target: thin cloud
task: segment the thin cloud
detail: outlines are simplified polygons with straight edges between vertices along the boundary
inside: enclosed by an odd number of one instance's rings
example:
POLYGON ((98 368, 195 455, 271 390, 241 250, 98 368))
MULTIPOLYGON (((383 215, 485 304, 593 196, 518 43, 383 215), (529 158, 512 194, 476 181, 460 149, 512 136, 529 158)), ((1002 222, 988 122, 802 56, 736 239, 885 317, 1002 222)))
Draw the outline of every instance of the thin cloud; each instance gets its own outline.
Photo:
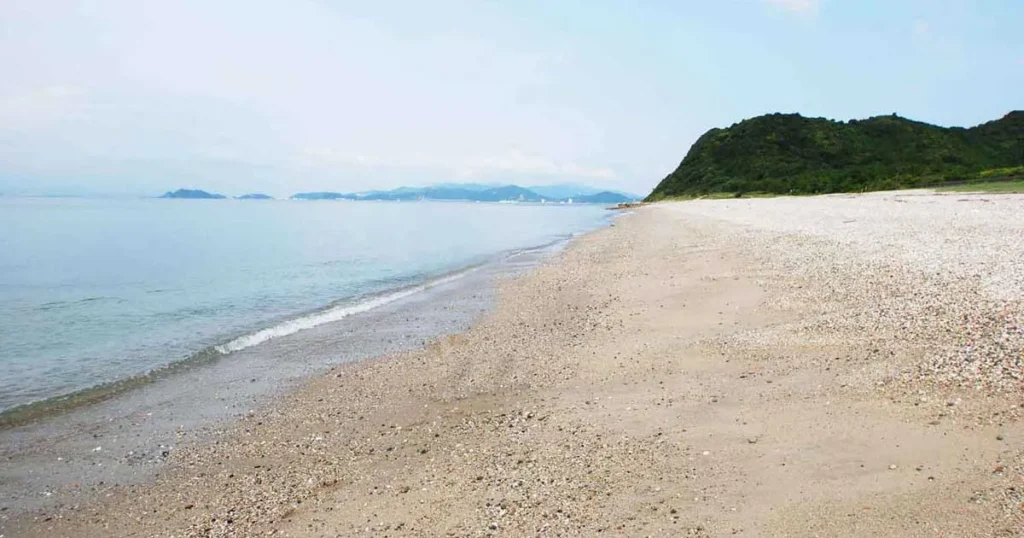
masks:
POLYGON ((84 91, 80 88, 65 86, 46 86, 37 88, 32 88, 10 95, 0 96, 0 131, 11 130, 22 132, 57 126, 72 120, 83 119, 88 116, 88 105, 84 91))
POLYGON ((920 20, 914 23, 913 29, 913 33, 916 37, 921 38, 927 37, 930 33, 931 28, 929 22, 922 20, 920 20))
POLYGON ((800 15, 809 16, 817 13, 819 6, 819 0, 761 0, 763 2, 783 10, 800 15))

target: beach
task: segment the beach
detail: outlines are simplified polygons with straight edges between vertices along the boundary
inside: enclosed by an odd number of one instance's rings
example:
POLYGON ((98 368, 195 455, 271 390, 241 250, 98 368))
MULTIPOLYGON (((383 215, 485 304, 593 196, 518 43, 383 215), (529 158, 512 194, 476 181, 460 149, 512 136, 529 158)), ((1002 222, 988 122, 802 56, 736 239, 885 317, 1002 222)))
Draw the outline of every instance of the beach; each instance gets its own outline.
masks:
POLYGON ((242 414, 204 442, 185 444, 167 455, 168 464, 152 480, 113 487, 59 506, 0 517, 0 534, 8 537, 205 536, 919 536, 1022 536, 1024 524, 1024 196, 903 191, 874 194, 660 203, 635 209, 610 226, 583 236, 525 275, 498 277, 496 307, 464 331, 430 340, 425 346, 339 365, 242 414))

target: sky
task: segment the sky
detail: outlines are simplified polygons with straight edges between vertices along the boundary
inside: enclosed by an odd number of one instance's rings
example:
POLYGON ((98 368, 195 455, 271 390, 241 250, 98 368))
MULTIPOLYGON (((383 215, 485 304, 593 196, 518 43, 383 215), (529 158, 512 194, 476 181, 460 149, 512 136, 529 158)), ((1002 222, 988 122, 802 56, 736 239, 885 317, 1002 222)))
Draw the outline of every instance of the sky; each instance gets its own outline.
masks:
POLYGON ((299 191, 351 191, 446 182, 541 184, 572 182, 645 194, 677 165, 702 132, 765 113, 792 112, 844 120, 892 113, 935 124, 972 126, 1024 107, 1024 3, 1019 0, 609 0, 423 1, 107 0, 101 1, 3 0, 0 4, 0 192, 15 194, 153 195, 184 186, 235 195, 257 191, 283 197, 299 191))

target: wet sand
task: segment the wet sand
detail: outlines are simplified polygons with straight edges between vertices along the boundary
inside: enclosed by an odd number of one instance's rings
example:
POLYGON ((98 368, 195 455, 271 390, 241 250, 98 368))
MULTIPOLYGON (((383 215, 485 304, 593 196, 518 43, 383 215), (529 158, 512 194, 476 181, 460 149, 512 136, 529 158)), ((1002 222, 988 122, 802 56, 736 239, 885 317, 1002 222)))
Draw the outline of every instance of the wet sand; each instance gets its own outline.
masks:
POLYGON ((558 257, 526 276, 501 282, 497 308, 463 333, 437 339, 424 348, 338 367, 232 423, 216 441, 177 449, 155 483, 114 488, 96 500, 0 521, 5 536, 747 536, 1019 536, 1024 528, 1024 333, 1021 303, 1024 286, 1024 196, 947 196, 911 192, 879 195, 674 203, 643 207, 611 227, 580 238, 558 257))
POLYGON ((0 535, 7 519, 23 517, 27 513, 45 516, 60 507, 79 504, 95 497, 114 493, 124 486, 146 484, 167 470, 172 453, 186 446, 209 443, 230 434, 232 423, 334 366, 418 348, 438 336, 459 333, 495 306, 494 279, 522 273, 564 246, 563 242, 503 256, 493 261, 458 273, 460 278, 446 279, 420 292, 360 314, 202 362, 194 361, 170 374, 152 377, 149 381, 92 404, 73 406, 64 411, 54 410, 40 418, 13 427, 0 425, 0 535))

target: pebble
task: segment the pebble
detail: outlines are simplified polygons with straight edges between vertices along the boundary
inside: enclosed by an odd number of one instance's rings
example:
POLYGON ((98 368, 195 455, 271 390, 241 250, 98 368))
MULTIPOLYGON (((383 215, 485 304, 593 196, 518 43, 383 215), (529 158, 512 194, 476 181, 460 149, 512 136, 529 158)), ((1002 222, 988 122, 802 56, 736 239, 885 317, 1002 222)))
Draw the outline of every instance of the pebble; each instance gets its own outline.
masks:
MULTIPOLYGON (((864 310, 844 310, 843 319, 826 319, 797 337, 813 337, 819 345, 865 340, 865 357, 852 359, 862 361, 896 351, 877 348, 877 341, 919 342, 928 348, 925 361, 898 375, 898 382, 910 384, 922 381, 940 386, 1010 393, 1018 390, 1024 375, 1024 269, 1024 195, 993 196, 980 212, 971 194, 961 198, 917 192, 877 193, 856 196, 807 198, 785 197, 763 200, 698 201, 670 206, 684 217, 704 217, 736 226, 731 236, 715 225, 711 232, 735 248, 755 254, 769 273, 792 274, 796 296, 786 301, 861 304, 864 310), (805 281, 828 282, 827 286, 802 286, 805 281), (856 230, 841 224, 843 220, 857 220, 856 230)), ((960 408, 960 398, 939 400, 950 412, 960 408)))

